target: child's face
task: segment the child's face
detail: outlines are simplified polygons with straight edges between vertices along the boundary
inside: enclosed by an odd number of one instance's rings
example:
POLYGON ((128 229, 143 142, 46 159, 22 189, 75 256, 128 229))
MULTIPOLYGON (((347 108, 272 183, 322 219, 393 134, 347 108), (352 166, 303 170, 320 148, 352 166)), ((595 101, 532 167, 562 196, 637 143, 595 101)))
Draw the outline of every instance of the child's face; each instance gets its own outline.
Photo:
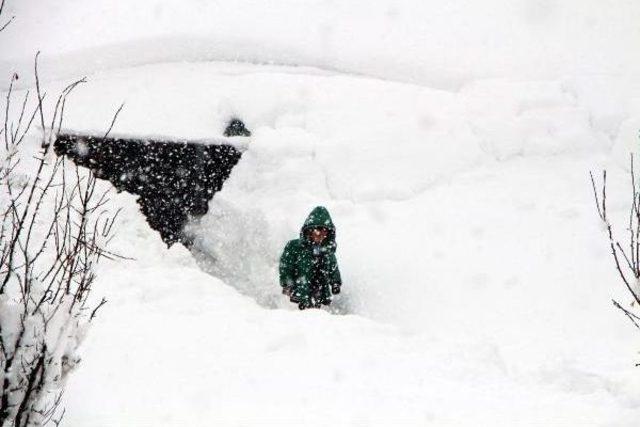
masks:
POLYGON ((310 241, 315 244, 319 244, 323 242, 327 236, 329 231, 325 228, 315 228, 310 230, 309 230, 308 234, 309 238, 310 241))

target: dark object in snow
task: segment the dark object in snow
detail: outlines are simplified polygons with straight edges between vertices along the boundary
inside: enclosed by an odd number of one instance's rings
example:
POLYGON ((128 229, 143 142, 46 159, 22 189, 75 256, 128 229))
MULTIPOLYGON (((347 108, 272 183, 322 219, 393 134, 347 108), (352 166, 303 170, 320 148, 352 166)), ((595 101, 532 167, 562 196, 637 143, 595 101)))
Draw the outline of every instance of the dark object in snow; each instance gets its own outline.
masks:
POLYGON ((288 242, 281 256, 279 268, 280 274, 280 283, 284 294, 290 297, 290 301, 296 303, 301 310, 313 307, 317 308, 331 303, 331 295, 339 294, 342 283, 335 252, 336 248, 336 230, 329 213, 325 207, 318 206, 310 213, 301 229, 299 238, 288 242))
POLYGON ((244 136, 246 137, 251 136, 251 132, 246 128, 244 123, 240 120, 236 118, 232 118, 223 133, 225 137, 244 136))
MULTIPOLYGON (((192 244, 192 240, 181 232, 189 217, 200 217, 208 211, 208 204, 215 192, 219 191, 241 156, 240 151, 231 145, 211 145, 187 141, 164 141, 149 139, 122 138, 66 133, 60 133, 57 137, 54 146, 56 154, 68 156, 78 165, 90 168, 98 178, 109 180, 119 191, 123 190, 140 196, 137 200, 151 228, 159 232, 164 242, 170 246, 178 241, 188 247, 192 244)), ((240 129, 249 134, 242 123, 233 125, 234 119, 225 132, 232 126, 235 133, 240 129)))

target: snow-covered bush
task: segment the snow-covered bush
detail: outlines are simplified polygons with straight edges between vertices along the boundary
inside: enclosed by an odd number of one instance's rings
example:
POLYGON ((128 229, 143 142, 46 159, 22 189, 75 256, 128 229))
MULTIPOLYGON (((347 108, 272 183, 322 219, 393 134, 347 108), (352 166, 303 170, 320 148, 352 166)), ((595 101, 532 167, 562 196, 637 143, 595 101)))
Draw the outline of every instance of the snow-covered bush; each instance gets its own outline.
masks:
POLYGON ((67 97, 82 80, 68 85, 56 100, 50 118, 43 105, 45 95, 40 89, 36 57, 35 75, 37 86, 35 97, 27 93, 17 104, 13 89, 17 76, 12 77, 7 97, 2 108, 4 119, 0 121, 0 263, 0 426, 42 425, 59 420, 61 415, 58 409, 67 373, 78 363, 76 350, 97 310, 105 301, 91 298, 91 288, 95 278, 95 266, 100 259, 117 257, 105 249, 113 233, 113 224, 117 215, 108 211, 108 192, 98 190, 95 176, 78 168, 52 152, 55 135, 61 126, 67 97), (35 136, 32 130, 36 124, 42 129, 41 136, 35 136))

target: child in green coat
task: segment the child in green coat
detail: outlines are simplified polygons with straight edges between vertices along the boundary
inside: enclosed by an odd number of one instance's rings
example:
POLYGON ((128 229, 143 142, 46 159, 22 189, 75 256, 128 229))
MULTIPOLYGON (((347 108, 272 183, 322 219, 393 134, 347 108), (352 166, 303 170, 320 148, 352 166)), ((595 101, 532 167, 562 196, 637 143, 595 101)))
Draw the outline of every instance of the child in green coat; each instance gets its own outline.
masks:
POLYGON ((339 294, 342 283, 335 254, 336 246, 335 238, 336 232, 335 227, 326 208, 319 206, 310 213, 301 229, 299 238, 288 242, 280 259, 280 282, 284 294, 290 297, 291 301, 298 304, 300 310, 312 307, 318 308, 322 305, 329 305, 331 301, 331 295, 339 294))

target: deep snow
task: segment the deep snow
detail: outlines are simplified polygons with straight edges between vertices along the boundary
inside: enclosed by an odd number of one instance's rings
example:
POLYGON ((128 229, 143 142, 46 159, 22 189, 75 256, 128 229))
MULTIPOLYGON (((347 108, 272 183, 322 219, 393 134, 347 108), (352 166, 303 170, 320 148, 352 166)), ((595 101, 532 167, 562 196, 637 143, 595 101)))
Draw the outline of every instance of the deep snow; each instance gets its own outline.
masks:
MULTIPOLYGON (((639 343, 637 332, 609 303, 612 296, 629 303, 614 271, 592 197, 587 171, 609 167, 611 214, 625 220, 627 199, 625 170, 629 149, 636 149, 640 115, 640 79, 637 74, 635 2, 614 3, 561 1, 450 2, 434 11, 433 2, 378 2, 364 9, 360 3, 279 2, 269 11, 250 2, 202 4, 199 14, 177 2, 130 2, 116 10, 104 4, 102 19, 88 18, 86 6, 63 0, 51 23, 69 30, 46 39, 36 30, 18 47, 16 32, 43 21, 30 0, 13 7, 29 19, 0 39, 8 58, 24 59, 34 45, 51 49, 44 71, 57 78, 87 71, 91 81, 78 90, 68 104, 66 127, 81 130, 104 130, 120 102, 127 103, 113 131, 185 138, 218 138, 230 116, 240 116, 254 133, 239 164, 211 203, 209 214, 191 227, 201 240, 194 257, 181 247, 166 248, 138 211, 131 195, 119 194, 114 203, 125 208, 114 250, 137 257, 135 261, 102 265, 95 291, 109 298, 83 346, 83 361, 70 380, 66 394, 66 425, 200 425, 221 424, 388 425, 394 423, 446 425, 634 425, 640 412, 640 381, 634 365, 639 343), (319 203, 329 207, 337 226, 338 256, 345 283, 332 314, 324 311, 299 312, 279 295, 276 272, 279 250, 295 235, 309 210, 319 203), (290 63, 297 67, 219 62, 167 63, 130 67, 148 61, 226 60, 235 52, 241 61, 290 63), (337 42, 318 35, 323 21, 337 42), (98 45, 122 45, 103 52, 98 45)), ((48 80, 47 90, 62 88, 62 82, 48 80)))
POLYGON ((512 77, 523 80, 581 75, 595 77, 601 74, 636 75, 640 70, 640 59, 636 53, 640 40, 640 28, 637 24, 640 6, 636 0, 348 0, 281 0, 266 2, 251 0, 217 1, 189 0, 147 0, 121 1, 115 6, 111 0, 58 0, 49 3, 38 0, 15 0, 8 2, 8 13, 17 15, 16 21, 0 39, 0 71, 17 68, 26 80, 30 75, 30 59, 36 50, 43 50, 43 67, 49 77, 65 77, 110 68, 164 62, 217 60, 315 67, 446 88, 456 88, 478 78, 512 77))
MULTIPOLYGON (((615 144, 611 129, 626 116, 615 110, 592 109, 594 94, 577 80, 531 82, 481 81, 452 92, 364 78, 282 68, 213 63, 148 66, 97 74, 72 97, 65 126, 81 130, 99 129, 123 98, 127 103, 114 131, 200 138, 219 136, 229 115, 239 114, 254 132, 239 164, 210 205, 210 212, 194 228, 200 239, 196 262, 183 248, 166 249, 156 234, 148 229, 129 194, 116 198, 126 209, 115 250, 136 256, 136 261, 104 266, 98 288, 109 300, 84 347, 84 362, 69 382, 67 424, 84 425, 89 418, 99 424, 196 424, 262 421, 324 425, 328 411, 335 424, 406 422, 410 423, 503 424, 557 422, 623 423, 637 416, 639 384, 633 366, 637 340, 634 329, 609 303, 615 293, 626 301, 609 259, 605 238, 597 221, 587 171, 605 165, 613 168, 611 181, 626 184, 616 156, 607 154, 615 144), (332 315, 323 311, 299 312, 278 294, 277 259, 286 240, 295 236, 307 212, 318 203, 329 206, 338 228, 338 253, 345 284, 332 315)), ((616 211, 624 215, 624 192, 612 191, 616 211)))

